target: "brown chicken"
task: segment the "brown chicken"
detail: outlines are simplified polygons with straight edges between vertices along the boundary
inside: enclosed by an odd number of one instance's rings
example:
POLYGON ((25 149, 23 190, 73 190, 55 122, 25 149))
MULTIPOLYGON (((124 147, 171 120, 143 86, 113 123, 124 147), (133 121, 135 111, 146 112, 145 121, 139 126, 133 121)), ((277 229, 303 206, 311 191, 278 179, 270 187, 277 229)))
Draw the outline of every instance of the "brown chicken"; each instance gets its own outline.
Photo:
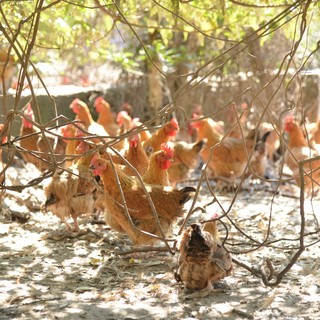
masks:
MULTIPOLYGON (((74 138, 74 139, 70 140, 68 139, 65 140, 66 144, 65 154, 66 158, 65 167, 67 168, 71 166, 74 162, 75 158, 74 155, 81 154, 81 150, 77 149, 80 143, 80 140, 75 139, 75 138, 79 138, 84 137, 85 134, 76 127, 71 123, 61 128, 61 133, 64 138, 74 138)), ((81 123, 77 125, 81 127, 81 123)))
MULTIPOLYGON (((81 121, 81 122, 85 129, 87 131, 91 134, 94 135, 107 137, 109 135, 101 124, 98 123, 93 120, 92 116, 88 107, 84 102, 79 99, 74 99, 70 105, 70 107, 76 115, 76 120, 81 121)), ((98 138, 91 138, 90 140, 94 142, 94 143, 98 143, 106 139, 98 138)))
POLYGON ((170 183, 174 187, 177 183, 182 181, 188 178, 188 175, 190 171, 195 169, 199 159, 199 154, 205 144, 205 140, 201 140, 194 143, 189 143, 182 141, 178 141, 173 143, 173 150, 174 156, 172 164, 168 170, 170 183))
MULTIPOLYGON (((140 135, 133 135, 128 138, 129 142, 129 148, 126 153, 125 155, 125 159, 137 170, 140 175, 144 175, 148 168, 149 164, 149 159, 145 152, 145 151, 142 146, 140 139, 140 135)), ((135 175, 134 171, 128 166, 125 166, 123 172, 127 174, 128 175, 135 175)))
MULTIPOLYGON (((84 214, 93 213, 95 205, 93 193, 97 187, 89 168, 90 162, 92 160, 93 154, 83 154, 74 165, 70 167, 68 171, 64 170, 56 171, 49 183, 44 189, 46 199, 42 206, 42 211, 50 211, 58 217, 67 227, 71 231, 79 232, 79 227, 77 218, 84 214), (74 228, 70 225, 67 218, 71 216, 74 222, 74 228)), ((88 152, 88 146, 82 141, 78 146, 82 152, 88 152)))
POLYGON ((230 130, 229 134, 228 132, 228 137, 232 137, 234 138, 241 139, 243 135, 246 135, 247 131, 247 125, 248 117, 250 113, 250 109, 246 103, 241 104, 241 111, 237 110, 237 106, 234 102, 231 104, 231 108, 228 111, 226 122, 227 123, 229 124, 227 128, 226 127, 226 131, 230 130))
POLYGON ((261 135, 263 135, 268 132, 270 132, 269 133, 266 139, 265 144, 267 155, 268 160, 271 161, 276 161, 278 157, 276 153, 280 146, 280 140, 279 135, 276 131, 277 127, 276 129, 271 123, 266 122, 262 122, 259 128, 260 128, 261 132, 261 135))
POLYGON ((132 127, 134 128, 138 127, 139 131, 140 138, 142 142, 143 142, 151 138, 152 136, 152 135, 149 130, 147 130, 145 125, 139 121, 139 118, 133 118, 132 121, 132 127), (140 129, 141 127, 141 131, 140 129))
POLYGON ((94 105, 99 116, 97 120, 97 123, 103 126, 106 132, 111 136, 117 136, 119 130, 119 126, 116 121, 113 114, 110 106, 108 102, 101 96, 95 100, 94 105))
POLYGON ((222 246, 217 230, 216 221, 207 222, 202 226, 198 224, 193 224, 187 228, 182 237, 180 245, 180 253, 178 261, 178 269, 175 275, 177 281, 184 283, 189 290, 201 290, 205 289, 212 290, 212 285, 219 281, 225 277, 230 275, 233 268, 231 256, 229 252, 222 246))
MULTIPOLYGON (((309 147, 307 140, 306 140, 300 127, 297 123, 292 116, 286 116, 284 123, 284 129, 288 135, 288 148, 285 153, 284 160, 287 165, 291 170, 298 186, 301 184, 299 173, 299 169, 298 162, 301 161, 318 156, 320 154, 315 150, 309 147)), ((304 178, 306 191, 311 191, 312 187, 318 187, 317 183, 320 183, 320 160, 316 160, 305 164, 303 168, 305 172, 304 178)))
MULTIPOLYGON (((154 215, 145 192, 139 182, 133 177, 128 176, 116 165, 114 165, 115 172, 110 161, 97 156, 91 160, 91 165, 94 175, 100 176, 103 182, 106 196, 105 199, 105 221, 111 228, 122 233, 126 233, 134 245, 138 245, 153 244, 157 239, 151 235, 163 236, 158 226, 157 220, 154 215), (126 203, 125 207, 117 181, 116 176, 118 176, 126 203), (126 214, 126 207, 127 207, 129 215, 126 214)), ((183 206, 190 198, 190 194, 196 190, 192 187, 186 187, 180 190, 169 190, 160 186, 146 185, 147 190, 156 210, 161 227, 165 236, 169 233, 173 223, 183 214, 183 206)))
POLYGON ((311 136, 310 140, 315 144, 320 144, 320 120, 319 120, 314 124, 314 128, 311 130, 311 136))
POLYGON ((52 156, 54 156, 58 162, 63 160, 66 146, 66 144, 61 137, 56 137, 47 133, 43 136, 40 130, 33 125, 35 119, 31 104, 28 104, 24 112, 24 118, 22 118, 22 124, 20 130, 20 135, 22 138, 20 141, 20 147, 23 149, 21 153, 23 159, 27 162, 33 163, 38 169, 42 171, 47 169, 51 166, 52 162, 52 156), (51 154, 50 150, 52 150, 54 154, 51 154), (30 119, 31 121, 27 120, 30 119))
POLYGON ((145 173, 142 178, 145 183, 149 184, 165 186, 171 186, 169 179, 168 169, 170 168, 173 157, 173 149, 167 144, 165 143, 161 145, 161 150, 154 152, 150 157, 149 165, 145 173))
MULTIPOLYGON (((118 136, 124 135, 126 133, 132 128, 133 122, 132 124, 132 119, 128 114, 126 111, 120 111, 117 115, 117 121, 119 128, 118 132, 118 136)), ((129 148, 129 143, 127 138, 121 137, 120 136, 121 140, 112 146, 122 153, 125 153, 129 148)))
POLYGON ((176 119, 174 118, 173 118, 162 127, 155 132, 149 139, 144 141, 143 144, 144 149, 146 150, 147 154, 150 154, 161 149, 161 144, 169 142, 171 138, 175 137, 179 129, 178 123, 176 119))
POLYGON ((254 152, 253 153, 250 161, 250 165, 247 170, 246 177, 252 176, 259 179, 264 179, 266 175, 266 171, 268 166, 268 152, 266 142, 271 133, 270 131, 264 134, 260 141, 257 142, 254 148, 254 152))
POLYGON ((207 139, 206 144, 200 153, 202 160, 207 164, 214 178, 221 178, 227 182, 232 183, 243 174, 248 162, 248 158, 255 144, 256 134, 255 130, 252 130, 247 136, 244 141, 240 139, 228 137, 222 140, 220 135, 215 131, 211 124, 212 119, 208 118, 193 122, 192 125, 197 128, 198 134, 198 140, 207 139), (211 148, 213 149, 211 158, 210 159, 211 148))

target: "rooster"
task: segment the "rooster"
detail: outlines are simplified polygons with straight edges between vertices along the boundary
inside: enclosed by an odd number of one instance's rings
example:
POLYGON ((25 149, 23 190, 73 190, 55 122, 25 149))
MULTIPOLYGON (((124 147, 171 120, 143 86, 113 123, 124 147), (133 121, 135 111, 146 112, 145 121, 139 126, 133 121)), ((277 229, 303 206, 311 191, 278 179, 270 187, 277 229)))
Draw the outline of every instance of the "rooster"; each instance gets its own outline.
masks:
POLYGON ((161 149, 161 144, 169 142, 172 137, 175 137, 179 129, 178 121, 174 118, 172 118, 169 122, 165 123, 164 126, 159 129, 147 140, 143 141, 143 146, 147 153, 151 154, 151 152, 153 152, 157 151, 161 149))
POLYGON ((34 114, 30 102, 24 112, 24 116, 26 116, 22 118, 22 124, 20 130, 20 134, 21 138, 20 142, 20 146, 22 150, 21 154, 24 161, 32 163, 41 171, 48 169, 50 167, 52 159, 51 155, 49 154, 49 150, 52 149, 56 157, 56 161, 62 161, 64 157, 65 149, 66 145, 61 137, 56 137, 52 135, 46 133, 44 138, 41 132, 38 128, 34 127, 33 122, 35 122, 34 114))
MULTIPOLYGON (((78 161, 67 170, 62 170, 56 171, 49 183, 44 188, 46 199, 42 206, 42 211, 50 211, 58 217, 67 226, 68 230, 78 232, 79 228, 77 218, 84 214, 93 213, 95 204, 93 193, 96 189, 96 185, 93 177, 89 169, 90 162, 94 154, 84 154, 78 159, 78 161), (67 219, 70 215, 74 222, 74 228, 70 225, 67 219)), ((81 142, 78 147, 83 152, 88 152, 88 146, 85 142, 81 142)))
POLYGON ((105 194, 105 219, 107 224, 113 229, 119 232, 126 233, 134 245, 152 244, 157 240, 154 235, 162 237, 168 234, 173 224, 183 213, 183 206, 190 198, 190 193, 194 192, 196 188, 190 187, 186 187, 180 190, 168 190, 160 186, 152 185, 145 185, 148 195, 152 199, 163 233, 159 229, 157 221, 152 210, 145 191, 140 182, 136 179, 125 174, 117 165, 113 164, 108 160, 95 156, 91 162, 91 168, 95 176, 100 176, 103 182, 105 194), (121 185, 122 194, 119 189, 121 185))
MULTIPOLYGON (((288 136, 288 148, 285 153, 284 159, 285 163, 290 169, 293 173, 293 177, 295 178, 297 185, 301 185, 299 170, 299 161, 301 161, 318 156, 320 154, 315 150, 309 147, 307 140, 306 140, 300 127, 291 115, 290 115, 285 118, 284 125, 284 129, 288 136)), ((306 174, 304 179, 305 183, 306 190, 309 191, 320 182, 320 160, 316 160, 309 163, 306 163, 303 168, 306 174)))
POLYGON ((212 285, 227 276, 231 274, 232 268, 232 261, 230 253, 222 246, 217 229, 216 221, 208 221, 202 226, 198 224, 193 224, 187 228, 182 237, 180 245, 180 253, 178 263, 178 269, 175 275, 177 280, 185 283, 187 289, 194 290, 201 290, 205 289, 212 290, 212 285))

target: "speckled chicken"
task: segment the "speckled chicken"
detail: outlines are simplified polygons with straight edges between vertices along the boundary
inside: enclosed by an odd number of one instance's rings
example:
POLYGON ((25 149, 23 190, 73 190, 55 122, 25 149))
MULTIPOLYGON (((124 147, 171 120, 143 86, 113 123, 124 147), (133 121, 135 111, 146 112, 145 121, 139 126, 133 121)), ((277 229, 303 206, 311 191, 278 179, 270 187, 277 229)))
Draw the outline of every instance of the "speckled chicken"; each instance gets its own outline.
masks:
MULTIPOLYGON (((42 206, 42 211, 50 211, 58 217, 60 218, 70 231, 78 232, 79 230, 77 219, 81 215, 89 213, 93 213, 95 204, 93 192, 95 191, 96 185, 93 177, 89 169, 90 162, 93 156, 92 154, 85 154, 79 158, 77 162, 68 169, 68 171, 62 170, 57 170, 49 183, 44 188, 46 199, 42 206), (67 218, 71 216, 74 222, 74 228, 70 225, 67 218)), ((80 148, 85 142, 81 142, 79 146, 80 148)))
POLYGON ((180 245, 180 253, 178 263, 178 269, 175 275, 177 280, 181 281, 185 284, 187 289, 194 290, 200 290, 205 289, 212 290, 212 285, 230 274, 233 268, 230 253, 222 246, 217 232, 216 221, 209 221, 202 226, 199 224, 193 224, 188 227, 184 233, 180 245))

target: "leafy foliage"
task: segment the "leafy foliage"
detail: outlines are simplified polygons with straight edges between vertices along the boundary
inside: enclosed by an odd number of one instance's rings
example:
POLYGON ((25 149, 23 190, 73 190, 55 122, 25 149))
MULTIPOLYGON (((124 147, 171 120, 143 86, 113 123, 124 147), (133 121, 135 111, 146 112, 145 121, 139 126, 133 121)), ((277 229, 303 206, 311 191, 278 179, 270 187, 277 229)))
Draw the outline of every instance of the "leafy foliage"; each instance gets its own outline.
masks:
MULTIPOLYGON (((73 1, 43 1, 37 35, 31 56, 33 62, 44 61, 58 62, 63 61, 72 66, 78 66, 95 63, 100 64, 108 61, 125 69, 142 68, 149 55, 158 55, 165 70, 172 71, 177 63, 184 62, 195 69, 227 50, 248 36, 248 30, 258 30, 257 34, 260 38, 260 46, 269 41, 279 27, 289 40, 297 34, 303 8, 308 1, 288 1, 279 0, 271 2, 267 0, 253 1, 234 1, 222 0, 214 2, 207 0, 180 1, 176 0, 150 1, 116 1, 113 5, 102 1, 85 1, 75 0, 73 1), (190 52, 188 45, 188 38, 192 34, 197 47, 194 51, 190 52), (161 36, 156 39, 150 39, 156 29, 161 36), (184 35, 177 43, 176 39, 179 34, 184 35), (283 11, 287 12, 280 16, 283 11)), ((5 33, 1 45, 6 47, 11 43, 21 55, 30 40, 32 27, 34 29, 36 7, 35 1, 6 1, 1 3, 1 14, 4 19, 0 26, 5 33)), ((313 1, 308 9, 308 22, 310 26, 310 38, 304 42, 311 48, 316 40, 316 36, 312 36, 319 13, 319 3, 313 1)), ((231 61, 227 65, 233 70, 231 61)))

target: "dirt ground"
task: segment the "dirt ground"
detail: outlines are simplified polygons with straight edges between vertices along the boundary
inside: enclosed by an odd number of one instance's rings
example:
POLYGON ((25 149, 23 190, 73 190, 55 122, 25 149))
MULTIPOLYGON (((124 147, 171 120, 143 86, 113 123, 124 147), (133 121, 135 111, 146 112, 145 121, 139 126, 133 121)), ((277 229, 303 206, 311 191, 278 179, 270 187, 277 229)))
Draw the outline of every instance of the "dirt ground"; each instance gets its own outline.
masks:
MULTIPOLYGON (((174 272, 178 255, 164 252, 121 254, 132 248, 127 238, 112 231, 105 224, 96 224, 90 216, 80 219, 81 229, 88 231, 81 235, 70 234, 54 215, 40 212, 40 205, 43 200, 42 184, 25 189, 20 193, 11 191, 5 196, 0 217, 0 319, 96 319, 228 319, 320 319, 320 281, 319 268, 320 254, 317 229, 317 220, 320 216, 318 199, 307 199, 305 206, 307 232, 311 232, 305 239, 307 248, 279 285, 273 288, 265 286, 261 280, 242 267, 235 265, 232 275, 226 278, 212 291, 188 292, 175 280, 174 272)), ((263 241, 270 220, 271 222, 270 239, 279 240, 274 243, 253 251, 250 241, 226 221, 229 228, 227 247, 233 252, 233 257, 248 265, 255 265, 264 257, 269 257, 278 271, 286 266, 299 245, 300 218, 299 199, 291 195, 299 190, 290 188, 290 196, 275 194, 267 187, 257 185, 240 193, 233 205, 233 193, 218 193, 217 198, 226 211, 232 203, 230 216, 239 228, 258 241, 263 241)), ((36 173, 35 167, 9 168, 8 174, 10 183, 27 183, 36 173)), ((205 187, 201 190, 196 206, 203 207, 212 200, 205 187)), ((196 211, 188 222, 204 220, 203 213, 196 211)), ((207 212, 220 211, 218 203, 206 206, 207 212)), ((221 236, 225 233, 221 227, 221 236)))

